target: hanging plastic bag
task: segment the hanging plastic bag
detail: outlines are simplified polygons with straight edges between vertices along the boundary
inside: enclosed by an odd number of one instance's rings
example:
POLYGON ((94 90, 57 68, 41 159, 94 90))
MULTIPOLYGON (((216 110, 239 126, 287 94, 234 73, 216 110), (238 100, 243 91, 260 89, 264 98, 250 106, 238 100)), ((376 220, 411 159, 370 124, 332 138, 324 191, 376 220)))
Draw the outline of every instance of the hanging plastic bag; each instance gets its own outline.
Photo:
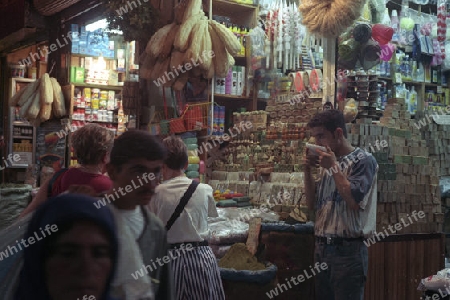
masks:
POLYGON ((346 101, 346 102, 343 113, 344 117, 346 123, 349 123, 353 121, 356 117, 358 113, 358 105, 355 99, 351 98, 346 101))
POLYGON ((385 45, 392 40, 392 38, 394 31, 392 27, 381 24, 376 24, 372 26, 372 38, 376 41, 381 45, 385 45))
POLYGON ((394 44, 389 43, 385 45, 380 45, 381 49, 380 55, 380 59, 384 61, 390 61, 396 48, 394 44))
POLYGON ((372 34, 372 29, 370 25, 366 23, 363 23, 356 25, 354 29, 353 30, 353 36, 355 40, 356 41, 360 43, 365 43, 371 38, 372 34))
POLYGON ((349 39, 340 43, 338 47, 338 51, 339 57, 338 62, 339 68, 344 69, 354 69, 355 66, 358 59, 360 47, 360 43, 357 42, 353 39, 349 39))

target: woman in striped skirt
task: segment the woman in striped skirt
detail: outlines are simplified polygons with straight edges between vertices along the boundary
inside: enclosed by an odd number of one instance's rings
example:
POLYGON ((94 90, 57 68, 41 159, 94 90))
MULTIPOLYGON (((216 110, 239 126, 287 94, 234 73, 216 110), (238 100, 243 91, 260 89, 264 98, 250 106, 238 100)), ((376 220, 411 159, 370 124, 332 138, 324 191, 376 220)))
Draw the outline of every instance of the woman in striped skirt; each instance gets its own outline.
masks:
POLYGON ((218 217, 211 186, 204 184, 200 184, 187 178, 184 173, 188 163, 188 155, 186 146, 179 137, 168 137, 163 142, 168 151, 168 155, 164 162, 162 173, 165 181, 157 187, 154 195, 149 205, 151 211, 155 213, 166 225, 168 241, 170 245, 170 257, 178 300, 224 300, 225 296, 216 259, 207 242, 209 231, 207 221, 208 216, 213 217, 218 217))

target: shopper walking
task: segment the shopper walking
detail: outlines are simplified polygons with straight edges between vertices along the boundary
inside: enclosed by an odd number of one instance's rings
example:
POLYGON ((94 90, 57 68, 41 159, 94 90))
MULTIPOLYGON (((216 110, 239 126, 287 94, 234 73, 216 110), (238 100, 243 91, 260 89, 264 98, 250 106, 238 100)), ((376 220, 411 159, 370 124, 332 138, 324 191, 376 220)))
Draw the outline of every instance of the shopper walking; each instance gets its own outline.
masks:
MULTIPOLYGON (((129 282, 130 278, 132 283, 144 276, 150 276, 156 300, 174 300, 174 290, 170 263, 165 260, 169 257, 166 231, 162 223, 147 207, 159 182, 160 174, 166 151, 163 145, 154 137, 145 131, 133 130, 124 133, 116 139, 110 157, 110 161, 106 167, 113 184, 113 188, 105 194, 103 199, 98 201, 97 206, 106 205, 110 202, 114 206, 118 221, 124 226, 123 239, 131 237, 129 245, 124 245, 133 251, 135 245, 139 251, 136 256, 130 251, 126 251, 118 265, 129 265, 128 261, 139 264, 139 268, 130 273, 119 274, 118 281, 129 282)), ((129 285, 133 289, 133 284, 129 285)))
POLYGON ((327 300, 358 300, 363 299, 368 266, 368 250, 362 240, 373 235, 376 227, 377 179, 378 166, 373 156, 359 148, 353 147, 347 139, 347 135, 343 114, 336 110, 328 110, 314 116, 308 124, 317 145, 326 147, 326 152, 317 150, 318 156, 313 155, 312 151, 308 150, 305 157, 305 189, 308 208, 315 210, 316 217, 315 222, 315 262, 327 263, 327 269, 315 275, 316 291, 316 299, 327 300), (317 164, 321 166, 317 186, 312 175, 312 170, 317 164))
POLYGON ((214 217, 218 216, 214 201, 211 187, 205 184, 199 184, 187 178, 183 173, 188 164, 187 148, 180 138, 171 136, 163 140, 169 154, 164 162, 163 171, 164 182, 157 187, 155 195, 149 204, 150 208, 166 225, 168 232, 168 240, 173 256, 181 248, 190 249, 173 261, 172 266, 178 300, 218 300, 225 299, 224 292, 216 259, 207 242, 209 232, 207 220, 208 216, 214 217))
MULTIPOLYGON (((68 194, 51 199, 38 208, 30 222, 23 240, 30 242, 24 249, 24 261, 16 294, 14 300, 66 300, 87 299, 110 300, 110 284, 114 276, 117 263, 118 249, 117 233, 113 213, 106 207, 97 210, 93 204, 97 200, 84 195, 68 194)), ((3 299, 11 300, 10 296, 2 295, 3 299)))
POLYGON ((80 166, 68 169, 63 169, 55 174, 52 178, 42 183, 36 196, 27 208, 21 213, 21 217, 36 209, 37 206, 45 201, 48 197, 55 196, 68 190, 71 185, 88 185, 92 187, 95 193, 99 194, 111 189, 112 185, 111 181, 108 176, 104 175, 105 171, 105 167, 109 160, 110 153, 114 142, 114 133, 110 130, 97 124, 87 124, 74 132, 71 138, 71 143, 74 152, 80 166))

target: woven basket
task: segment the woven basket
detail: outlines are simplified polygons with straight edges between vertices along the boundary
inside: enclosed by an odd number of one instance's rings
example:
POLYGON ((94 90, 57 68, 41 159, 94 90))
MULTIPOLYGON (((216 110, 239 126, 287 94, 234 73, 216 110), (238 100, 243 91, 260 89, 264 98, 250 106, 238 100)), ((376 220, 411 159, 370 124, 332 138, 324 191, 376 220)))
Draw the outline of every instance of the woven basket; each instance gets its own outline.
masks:
POLYGON ((41 14, 45 16, 50 16, 55 14, 79 2, 81 0, 33 0, 33 3, 37 11, 41 14))

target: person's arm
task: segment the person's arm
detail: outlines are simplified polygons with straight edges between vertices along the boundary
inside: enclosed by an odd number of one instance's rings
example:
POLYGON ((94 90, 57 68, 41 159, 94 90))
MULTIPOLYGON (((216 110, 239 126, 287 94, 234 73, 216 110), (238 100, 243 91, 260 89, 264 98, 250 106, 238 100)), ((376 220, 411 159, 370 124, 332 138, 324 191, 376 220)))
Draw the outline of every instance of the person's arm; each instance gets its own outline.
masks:
POLYGON ((335 182, 335 185, 340 195, 344 200, 349 208, 353 210, 357 210, 361 209, 361 203, 370 189, 375 175, 377 171, 377 165, 375 159, 371 156, 365 156, 361 158, 358 157, 358 160, 352 168, 350 175, 348 177, 342 173, 341 167, 338 164, 334 154, 328 146, 327 152, 323 152, 318 150, 321 155, 321 166, 327 169, 332 168, 333 178, 335 182))
POLYGON ((217 211, 216 204, 216 203, 213 196, 212 191, 212 189, 210 193, 208 189, 207 198, 208 196, 208 217, 217 217, 219 216, 217 211))
POLYGON ((47 198, 48 188, 51 178, 50 178, 40 186, 38 192, 31 202, 22 212, 19 216, 19 218, 23 218, 25 216, 29 213, 34 211, 40 204, 44 203, 47 198))
POLYGON ((338 172, 333 172, 333 176, 335 183, 335 185, 338 191, 340 196, 343 198, 347 205, 347 206, 353 210, 359 210, 360 207, 359 204, 354 198, 352 194, 351 183, 347 178, 342 172, 339 166, 337 168, 338 172))
POLYGON ((313 165, 315 168, 316 161, 315 163, 315 158, 309 155, 309 149, 306 149, 306 153, 304 159, 304 179, 305 193, 306 201, 307 205, 310 210, 315 210, 316 192, 316 184, 312 174, 312 169, 313 165))

